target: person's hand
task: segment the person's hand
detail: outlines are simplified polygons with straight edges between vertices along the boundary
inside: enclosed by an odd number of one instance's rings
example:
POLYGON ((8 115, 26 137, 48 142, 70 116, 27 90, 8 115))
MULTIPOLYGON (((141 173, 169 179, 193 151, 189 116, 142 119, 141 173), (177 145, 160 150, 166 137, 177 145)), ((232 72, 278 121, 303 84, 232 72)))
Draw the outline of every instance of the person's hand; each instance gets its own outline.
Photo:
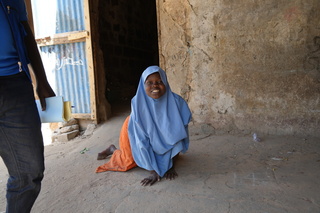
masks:
POLYGON ((42 110, 43 111, 47 110, 46 109, 46 105, 45 98, 50 97, 56 96, 54 92, 48 83, 38 83, 36 91, 37 91, 37 94, 41 104, 42 110))
POLYGON ((171 180, 176 179, 174 178, 178 176, 178 175, 174 168, 170 168, 165 174, 164 177, 167 179, 171 180))
POLYGON ((154 184, 156 182, 161 180, 161 177, 154 171, 152 171, 150 176, 142 180, 141 183, 142 186, 146 186, 150 184, 150 186, 154 184))

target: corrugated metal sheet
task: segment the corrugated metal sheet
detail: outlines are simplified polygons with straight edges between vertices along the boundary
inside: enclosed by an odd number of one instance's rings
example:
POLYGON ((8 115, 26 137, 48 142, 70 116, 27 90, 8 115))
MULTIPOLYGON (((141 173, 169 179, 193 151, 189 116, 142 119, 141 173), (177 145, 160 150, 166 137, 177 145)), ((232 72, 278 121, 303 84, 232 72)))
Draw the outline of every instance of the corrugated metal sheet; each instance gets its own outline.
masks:
POLYGON ((73 31, 78 31, 83 30, 85 29, 84 22, 83 13, 84 15, 83 6, 83 0, 56 0, 57 2, 57 24, 56 33, 61 33, 73 31))
POLYGON ((85 30, 83 4, 83 0, 31 0, 34 20, 35 30, 35 37, 44 37, 59 33, 74 31, 78 31, 85 30))
MULTIPOLYGON (((66 101, 71 101, 72 107, 72 113, 90 113, 90 89, 87 64, 84 41, 79 43, 63 44, 40 47, 40 51, 45 67, 49 82, 53 88, 57 95, 62 95, 66 101)), ((79 0, 32 0, 32 5, 36 38, 51 36, 55 34, 68 32, 85 30, 84 20, 83 1, 79 0)))
POLYGON ((41 52, 42 58, 44 58, 48 61, 55 61, 55 66, 50 68, 51 70, 51 76, 54 76, 54 80, 53 85, 55 91, 57 95, 63 96, 65 100, 71 101, 72 107, 73 105, 72 112, 75 113, 90 113, 90 99, 88 74, 87 67, 86 56, 84 51, 86 43, 82 42, 78 43, 56 45, 41 47, 41 52))

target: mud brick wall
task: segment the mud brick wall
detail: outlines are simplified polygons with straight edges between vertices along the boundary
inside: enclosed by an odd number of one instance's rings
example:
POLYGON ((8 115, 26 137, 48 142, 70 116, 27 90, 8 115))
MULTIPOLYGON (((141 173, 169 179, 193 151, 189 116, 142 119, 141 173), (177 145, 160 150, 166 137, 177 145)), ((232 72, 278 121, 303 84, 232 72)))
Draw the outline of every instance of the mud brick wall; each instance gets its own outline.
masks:
POLYGON ((193 114, 193 123, 208 126, 215 130, 220 130, 232 132, 275 134, 320 135, 320 0, 314 0, 199 0, 157 0, 158 13, 160 64, 167 71, 172 90, 182 95, 188 102, 193 114))

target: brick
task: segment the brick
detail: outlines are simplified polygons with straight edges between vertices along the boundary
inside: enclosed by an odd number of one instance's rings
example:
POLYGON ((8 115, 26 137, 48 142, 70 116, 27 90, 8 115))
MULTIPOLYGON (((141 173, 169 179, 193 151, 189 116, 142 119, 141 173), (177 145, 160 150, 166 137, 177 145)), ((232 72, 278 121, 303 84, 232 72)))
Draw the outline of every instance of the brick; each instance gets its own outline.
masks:
POLYGON ((79 133, 79 130, 75 130, 67 133, 57 135, 53 135, 52 138, 52 142, 57 142, 55 141, 62 142, 67 142, 72 139, 76 137, 79 133))

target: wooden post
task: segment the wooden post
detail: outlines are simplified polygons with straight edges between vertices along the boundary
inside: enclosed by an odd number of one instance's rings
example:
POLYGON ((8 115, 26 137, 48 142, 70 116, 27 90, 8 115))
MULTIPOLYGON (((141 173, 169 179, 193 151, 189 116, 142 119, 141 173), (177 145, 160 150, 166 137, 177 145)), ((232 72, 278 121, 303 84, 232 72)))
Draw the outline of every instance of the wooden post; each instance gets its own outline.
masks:
POLYGON ((93 62, 93 54, 91 38, 91 32, 90 15, 89 4, 89 0, 84 0, 84 18, 86 31, 88 32, 88 36, 86 38, 86 43, 85 41, 86 47, 86 55, 87 59, 88 71, 90 90, 90 94, 91 118, 96 124, 98 120, 97 113, 97 109, 96 98, 97 96, 96 91, 95 70, 93 62))

